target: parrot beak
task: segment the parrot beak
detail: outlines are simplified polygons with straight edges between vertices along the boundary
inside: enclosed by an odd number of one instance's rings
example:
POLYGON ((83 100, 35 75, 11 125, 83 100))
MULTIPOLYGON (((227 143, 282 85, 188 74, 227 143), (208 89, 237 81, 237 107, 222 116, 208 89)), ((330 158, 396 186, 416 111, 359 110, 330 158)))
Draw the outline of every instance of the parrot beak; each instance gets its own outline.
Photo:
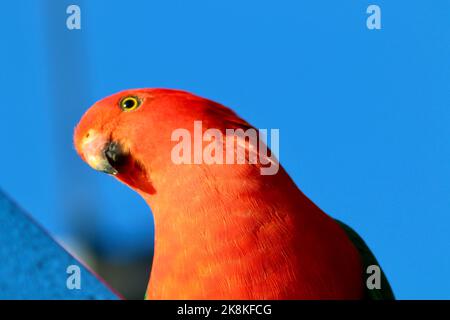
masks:
POLYGON ((123 154, 122 149, 118 143, 110 141, 110 139, 92 130, 90 130, 81 143, 81 148, 82 154, 88 164, 94 169, 112 175, 117 175, 119 170, 115 169, 120 165, 123 158, 123 154))
POLYGON ((76 147, 81 157, 94 169, 114 176, 118 179, 127 184, 133 188, 140 190, 148 194, 154 194, 156 191, 148 178, 147 171, 140 162, 136 160, 124 146, 124 145, 116 141, 111 140, 111 136, 91 129, 86 133, 82 135, 76 142, 76 147))

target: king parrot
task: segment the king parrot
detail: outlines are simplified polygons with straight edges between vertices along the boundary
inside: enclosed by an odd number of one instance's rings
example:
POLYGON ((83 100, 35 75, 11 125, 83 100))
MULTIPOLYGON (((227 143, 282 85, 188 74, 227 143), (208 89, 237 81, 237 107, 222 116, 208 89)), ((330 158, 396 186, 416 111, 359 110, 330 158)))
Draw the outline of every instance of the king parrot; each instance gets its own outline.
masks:
MULTIPOLYGON (((178 163, 171 158, 175 142, 172 138, 173 132, 181 128, 192 128, 195 121, 202 121, 202 131, 215 127, 225 135, 227 129, 246 130, 253 127, 225 106, 184 91, 165 89, 134 89, 117 93, 95 103, 84 115, 75 130, 74 144, 79 156, 94 169, 111 175, 141 195, 150 207, 154 217, 155 230, 154 259, 145 298, 150 299, 394 299, 393 293, 381 268, 381 288, 367 288, 366 267, 379 264, 366 244, 351 228, 329 216, 304 195, 282 167, 275 174, 263 175, 260 170, 263 163, 178 163)), ((253 146, 243 137, 247 158, 253 146)))

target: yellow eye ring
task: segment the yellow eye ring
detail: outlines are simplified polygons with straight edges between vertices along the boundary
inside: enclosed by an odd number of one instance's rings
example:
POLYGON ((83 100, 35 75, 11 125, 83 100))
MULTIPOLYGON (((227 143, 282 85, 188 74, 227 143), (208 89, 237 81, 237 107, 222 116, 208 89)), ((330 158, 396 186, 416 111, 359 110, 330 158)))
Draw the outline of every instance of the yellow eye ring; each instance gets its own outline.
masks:
POLYGON ((137 97, 133 96, 128 96, 121 99, 119 104, 121 109, 124 111, 132 111, 136 109, 140 106, 141 102, 137 97))

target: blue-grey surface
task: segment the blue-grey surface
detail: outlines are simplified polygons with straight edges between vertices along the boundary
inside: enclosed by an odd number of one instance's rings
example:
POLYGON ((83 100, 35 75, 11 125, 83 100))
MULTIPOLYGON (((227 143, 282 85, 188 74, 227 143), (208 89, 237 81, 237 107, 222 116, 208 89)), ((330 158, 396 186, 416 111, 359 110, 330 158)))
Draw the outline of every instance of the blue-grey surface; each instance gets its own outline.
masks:
POLYGON ((0 299, 117 299, 117 296, 58 244, 25 213, 12 201, 0 191, 0 299), (67 268, 72 265, 80 266, 80 289, 68 289, 66 283, 70 274, 66 273, 67 268))

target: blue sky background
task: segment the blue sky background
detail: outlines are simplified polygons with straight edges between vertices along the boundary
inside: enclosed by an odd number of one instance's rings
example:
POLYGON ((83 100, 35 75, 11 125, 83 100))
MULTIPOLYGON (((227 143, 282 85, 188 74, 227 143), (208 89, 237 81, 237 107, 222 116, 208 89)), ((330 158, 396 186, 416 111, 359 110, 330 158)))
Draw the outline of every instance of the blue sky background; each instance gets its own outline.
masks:
POLYGON ((1 95, 0 136, 2 140, 0 186, 56 236, 79 247, 87 237, 92 239, 110 255, 119 259, 151 249, 152 222, 149 210, 138 196, 108 176, 96 173, 79 160, 73 149, 71 138, 74 127, 85 110, 95 101, 120 90, 137 87, 164 87, 185 89, 230 106, 257 128, 280 128, 280 161, 300 188, 327 213, 348 223, 358 231, 372 248, 386 272, 398 298, 450 298, 450 72, 450 2, 445 0, 427 1, 355 1, 206 1, 85 1, 19 0, 1 3, 0 91, 1 95), (82 11, 82 31, 66 30, 66 9, 69 4, 79 4, 82 11), (382 30, 372 32, 366 28, 366 9, 369 4, 378 4, 382 11, 382 30))

